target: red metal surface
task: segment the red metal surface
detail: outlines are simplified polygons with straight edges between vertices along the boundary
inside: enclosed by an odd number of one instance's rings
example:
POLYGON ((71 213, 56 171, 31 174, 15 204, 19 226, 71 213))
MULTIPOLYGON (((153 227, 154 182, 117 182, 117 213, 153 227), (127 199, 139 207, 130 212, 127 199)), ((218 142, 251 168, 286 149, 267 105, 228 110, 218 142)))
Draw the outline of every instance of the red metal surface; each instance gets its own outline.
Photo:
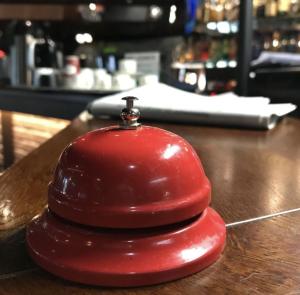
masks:
POLYGON ((58 215, 81 224, 115 228, 126 228, 149 227, 174 223, 190 218, 200 213, 210 204, 210 184, 204 172, 198 156, 189 143, 182 138, 174 134, 158 128, 143 126, 133 130, 124 130, 114 127, 100 129, 89 133, 77 139, 65 149, 57 166, 53 181, 49 187, 49 208, 58 215))
POLYGON ((226 235, 225 224, 218 214, 212 208, 207 208, 200 217, 174 225, 147 229, 109 229, 100 229, 74 224, 60 218, 47 211, 40 217, 30 224, 27 231, 27 239, 29 251, 33 259, 41 266, 52 273, 66 279, 87 284, 110 286, 131 286, 148 285, 167 281, 183 277, 203 269, 215 261, 223 250, 226 235))
POLYGON ((225 224, 221 218, 213 209, 209 208, 211 188, 198 156, 189 143, 179 136, 158 128, 144 126, 128 130, 113 126, 88 133, 77 139, 67 147, 60 157, 48 195, 49 207, 42 216, 30 223, 27 230, 27 241, 29 252, 36 263, 50 272, 63 278, 81 283, 108 286, 134 286, 154 284, 180 278, 201 270, 215 261, 223 250, 226 236, 225 224))

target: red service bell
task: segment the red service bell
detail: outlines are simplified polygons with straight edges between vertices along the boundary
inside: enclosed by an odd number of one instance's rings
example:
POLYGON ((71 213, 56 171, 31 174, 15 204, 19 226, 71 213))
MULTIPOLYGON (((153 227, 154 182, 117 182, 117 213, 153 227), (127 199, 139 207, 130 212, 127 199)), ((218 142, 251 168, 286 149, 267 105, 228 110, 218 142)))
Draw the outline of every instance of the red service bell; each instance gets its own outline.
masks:
POLYGON ((198 156, 190 144, 178 135, 155 127, 143 126, 138 123, 139 111, 133 107, 134 97, 126 97, 127 105, 121 114, 123 122, 120 126, 113 126, 96 130, 83 135, 67 146, 60 158, 48 191, 48 207, 42 215, 31 222, 27 229, 27 243, 30 255, 36 263, 46 270, 65 279, 86 284, 106 286, 135 286, 155 284, 180 278, 199 271, 216 261, 224 248, 226 236, 225 224, 222 219, 209 205, 211 197, 211 187, 198 156))

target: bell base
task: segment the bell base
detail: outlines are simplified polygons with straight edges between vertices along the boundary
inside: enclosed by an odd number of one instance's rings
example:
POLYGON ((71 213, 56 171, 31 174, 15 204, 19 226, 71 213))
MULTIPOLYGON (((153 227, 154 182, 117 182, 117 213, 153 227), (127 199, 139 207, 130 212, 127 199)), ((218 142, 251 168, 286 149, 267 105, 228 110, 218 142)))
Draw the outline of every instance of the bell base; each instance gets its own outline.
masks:
POLYGON ((207 208, 200 216, 179 224, 146 229, 98 229, 71 223, 55 215, 47 209, 41 216, 30 223, 27 229, 27 243, 30 255, 36 263, 49 272, 68 280, 85 284, 105 286, 124 287, 150 285, 178 279, 199 271, 216 261, 224 248, 226 236, 225 224, 219 215, 211 208, 207 208))

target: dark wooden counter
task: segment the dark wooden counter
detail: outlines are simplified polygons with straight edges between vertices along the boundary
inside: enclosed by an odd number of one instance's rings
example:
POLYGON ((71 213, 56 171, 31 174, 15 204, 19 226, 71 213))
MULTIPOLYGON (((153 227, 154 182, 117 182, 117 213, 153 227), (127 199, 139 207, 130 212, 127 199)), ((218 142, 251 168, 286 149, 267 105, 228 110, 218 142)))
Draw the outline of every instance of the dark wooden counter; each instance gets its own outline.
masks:
POLYGON ((81 121, 77 119, 68 127, 5 172, 0 178, 0 271, 7 270, 7 275, 0 277, 0 294, 149 294, 288 294, 296 294, 300 289, 300 214, 297 210, 300 206, 300 121, 293 119, 286 119, 271 131, 260 131, 199 127, 186 125, 154 124, 174 132, 184 137, 193 145, 200 156, 207 174, 213 185, 213 199, 212 206, 222 215, 228 226, 227 246, 221 259, 216 263, 204 271, 184 279, 151 287, 124 289, 107 289, 85 286, 64 281, 53 276, 36 267, 32 268, 32 262, 28 259, 22 239, 24 226, 32 217, 41 212, 46 204, 47 183, 50 179, 58 157, 65 145, 78 136, 89 130, 111 124, 111 121, 81 121), (263 217, 281 212, 283 215, 263 217), (293 213, 283 211, 295 209, 293 213))

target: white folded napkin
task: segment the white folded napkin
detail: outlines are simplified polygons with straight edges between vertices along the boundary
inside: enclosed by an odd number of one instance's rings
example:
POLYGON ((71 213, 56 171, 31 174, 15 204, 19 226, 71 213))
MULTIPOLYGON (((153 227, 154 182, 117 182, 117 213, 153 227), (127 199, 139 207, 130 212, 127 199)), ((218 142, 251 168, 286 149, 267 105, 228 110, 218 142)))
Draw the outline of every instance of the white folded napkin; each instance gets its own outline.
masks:
POLYGON ((140 99, 135 102, 135 106, 141 110, 141 118, 165 121, 194 123, 225 126, 232 126, 253 128, 266 129, 270 129, 274 127, 279 118, 291 112, 296 109, 295 105, 290 103, 278 104, 270 104, 270 99, 263 97, 240 97, 231 92, 226 93, 214 96, 205 96, 184 91, 161 83, 143 86, 127 91, 95 100, 88 107, 89 112, 95 116, 104 115, 109 115, 118 116, 126 103, 120 99, 126 96, 135 96, 140 99))
POLYGON ((294 66, 299 66, 300 64, 300 57, 299 53, 278 52, 273 52, 263 51, 257 59, 252 61, 251 64, 253 66, 257 66, 267 64, 280 64, 294 66))

